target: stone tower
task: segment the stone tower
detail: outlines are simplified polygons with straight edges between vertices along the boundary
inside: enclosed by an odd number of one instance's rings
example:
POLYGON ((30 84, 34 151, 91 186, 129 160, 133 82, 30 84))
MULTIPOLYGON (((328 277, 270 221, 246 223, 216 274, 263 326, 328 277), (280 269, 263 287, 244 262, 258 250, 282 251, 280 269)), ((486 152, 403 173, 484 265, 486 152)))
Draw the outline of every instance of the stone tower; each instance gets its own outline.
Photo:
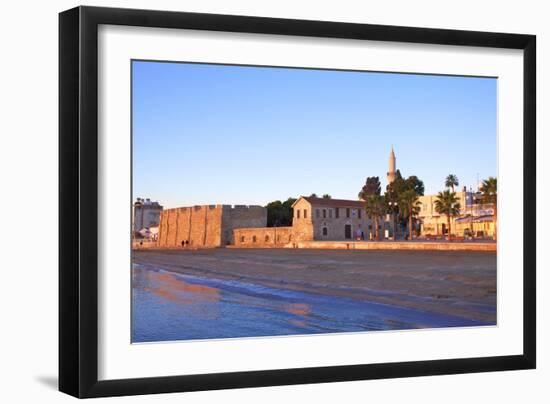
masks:
POLYGON ((396 175, 396 159, 393 148, 393 144, 391 150, 389 157, 389 163, 388 167, 387 178, 388 184, 392 183, 395 179, 396 175))

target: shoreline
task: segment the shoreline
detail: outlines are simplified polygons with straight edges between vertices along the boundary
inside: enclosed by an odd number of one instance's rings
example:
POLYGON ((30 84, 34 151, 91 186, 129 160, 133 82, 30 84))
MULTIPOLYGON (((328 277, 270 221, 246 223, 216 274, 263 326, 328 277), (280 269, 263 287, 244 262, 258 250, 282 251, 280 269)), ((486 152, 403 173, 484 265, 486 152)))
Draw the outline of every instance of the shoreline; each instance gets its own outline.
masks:
MULTIPOLYGON (((488 252, 477 252, 487 264, 488 274, 464 273, 455 265, 450 268, 422 267, 425 260, 423 251, 403 251, 399 260, 394 265, 405 267, 388 269, 393 265, 381 261, 387 260, 388 251, 343 251, 259 249, 229 250, 151 250, 133 251, 133 263, 200 278, 244 282, 267 287, 349 298, 459 317, 496 324, 496 254, 488 252), (410 261, 420 260, 420 266, 411 269, 410 261), (490 267, 494 256, 494 277, 490 267), (371 256, 378 253, 378 257, 371 256)), ((439 255, 438 260, 452 260, 464 252, 446 251, 434 251, 430 253, 439 255)), ((467 263, 472 257, 460 257, 467 263)))

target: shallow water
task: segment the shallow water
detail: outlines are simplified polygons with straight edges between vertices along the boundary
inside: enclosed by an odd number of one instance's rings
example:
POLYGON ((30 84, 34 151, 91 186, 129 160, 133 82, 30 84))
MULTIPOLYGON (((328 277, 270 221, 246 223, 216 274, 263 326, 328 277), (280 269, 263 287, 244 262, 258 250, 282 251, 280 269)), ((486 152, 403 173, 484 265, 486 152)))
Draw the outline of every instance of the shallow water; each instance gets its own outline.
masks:
POLYGON ((265 287, 243 282, 200 278, 173 273, 150 267, 134 265, 133 273, 132 342, 144 342, 265 336, 404 329, 468 326, 484 325, 483 323, 461 318, 388 305, 320 294, 265 287))

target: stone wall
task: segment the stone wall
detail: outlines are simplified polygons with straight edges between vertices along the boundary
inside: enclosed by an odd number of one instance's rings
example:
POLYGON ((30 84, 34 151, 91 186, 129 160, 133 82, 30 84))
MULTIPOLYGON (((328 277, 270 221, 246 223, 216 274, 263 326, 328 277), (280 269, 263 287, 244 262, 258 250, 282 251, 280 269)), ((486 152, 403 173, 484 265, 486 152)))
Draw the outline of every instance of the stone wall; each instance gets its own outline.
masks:
POLYGON ((182 241, 187 241, 189 247, 215 247, 221 244, 222 207, 214 205, 207 205, 205 206, 198 206, 167 209, 162 211, 159 231, 159 238, 158 243, 159 247, 177 247, 182 245, 182 241))
POLYGON ((235 241, 234 245, 238 247, 268 247, 283 246, 293 241, 293 227, 265 227, 261 228, 236 228, 233 232, 235 241))
POLYGON ((222 240, 222 245, 227 245, 234 244, 234 230, 238 228, 259 228, 267 226, 267 209, 260 206, 235 205, 233 208, 231 205, 223 205, 222 240))
POLYGON ((267 212, 265 208, 259 206, 255 206, 207 205, 202 206, 184 207, 163 210, 161 214, 159 232, 158 247, 162 248, 177 247, 182 247, 182 242, 187 242, 187 246, 192 248, 213 247, 218 247, 233 243, 233 230, 238 227, 262 227, 267 225, 267 212))

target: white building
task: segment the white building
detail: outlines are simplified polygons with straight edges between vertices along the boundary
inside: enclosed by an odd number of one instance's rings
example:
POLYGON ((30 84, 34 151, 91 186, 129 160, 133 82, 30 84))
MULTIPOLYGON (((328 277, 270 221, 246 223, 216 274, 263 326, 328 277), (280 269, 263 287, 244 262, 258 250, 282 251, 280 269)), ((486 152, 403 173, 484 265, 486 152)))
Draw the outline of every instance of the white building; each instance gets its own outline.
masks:
POLYGON ((159 225, 160 221, 160 215, 163 208, 158 202, 152 201, 148 198, 145 199, 141 198, 137 198, 136 202, 135 202, 133 207, 134 211, 133 218, 133 231, 138 232, 143 229, 148 228, 155 227, 159 225))

